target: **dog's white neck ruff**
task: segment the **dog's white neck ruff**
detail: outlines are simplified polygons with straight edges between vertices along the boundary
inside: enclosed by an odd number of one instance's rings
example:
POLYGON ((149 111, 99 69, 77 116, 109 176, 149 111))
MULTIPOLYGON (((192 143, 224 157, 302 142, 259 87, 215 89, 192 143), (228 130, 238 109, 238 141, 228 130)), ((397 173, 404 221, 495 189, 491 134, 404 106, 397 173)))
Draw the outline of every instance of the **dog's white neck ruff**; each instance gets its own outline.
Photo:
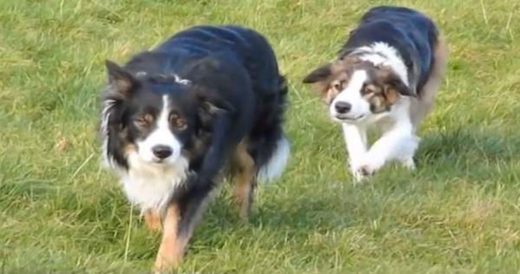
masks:
POLYGON ((381 65, 391 67, 394 72, 399 76, 405 85, 409 87, 410 85, 408 77, 408 70, 402 58, 397 49, 384 42, 376 42, 368 46, 364 46, 356 49, 350 54, 358 55, 361 60, 370 62, 377 66, 381 65))
POLYGON ((130 167, 128 171, 120 172, 121 182, 126 195, 130 202, 140 207, 141 211, 154 210, 161 212, 165 209, 171 197, 177 188, 182 186, 186 179, 188 174, 189 163, 186 158, 181 156, 174 165, 165 166, 158 164, 143 162, 137 153, 133 152, 128 155, 128 162, 130 167))

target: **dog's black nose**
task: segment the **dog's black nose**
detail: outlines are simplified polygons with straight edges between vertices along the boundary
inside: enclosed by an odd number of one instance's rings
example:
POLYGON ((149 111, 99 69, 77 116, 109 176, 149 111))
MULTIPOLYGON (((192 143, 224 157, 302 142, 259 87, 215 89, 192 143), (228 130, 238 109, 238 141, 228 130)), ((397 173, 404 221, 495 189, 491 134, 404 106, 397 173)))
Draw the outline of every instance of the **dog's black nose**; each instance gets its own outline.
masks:
POLYGON ((335 108, 338 113, 343 114, 349 112, 351 109, 352 105, 349 103, 341 101, 335 103, 335 108))
POLYGON ((164 159, 167 158, 172 155, 173 151, 169 146, 162 145, 158 145, 152 148, 152 150, 154 155, 160 159, 164 159))

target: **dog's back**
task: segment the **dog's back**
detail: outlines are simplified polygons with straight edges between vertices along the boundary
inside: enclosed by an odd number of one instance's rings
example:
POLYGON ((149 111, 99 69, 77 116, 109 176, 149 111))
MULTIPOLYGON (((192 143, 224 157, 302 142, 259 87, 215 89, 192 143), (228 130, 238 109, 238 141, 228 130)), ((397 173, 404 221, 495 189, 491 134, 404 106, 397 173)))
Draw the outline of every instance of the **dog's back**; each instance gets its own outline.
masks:
POLYGON ((178 33, 158 47, 155 51, 160 52, 173 52, 184 51, 183 58, 200 58, 206 56, 217 54, 234 60, 245 66, 248 72, 255 90, 270 94, 277 92, 281 81, 275 55, 266 39, 254 31, 247 28, 232 25, 218 26, 211 26, 205 25, 191 28, 178 33))
MULTIPOLYGON (((280 147, 287 146, 281 125, 286 102, 287 86, 285 78, 280 75, 275 55, 267 40, 262 36, 253 30, 237 26, 228 25, 224 26, 198 26, 178 33, 157 48, 157 52, 171 52, 184 51, 183 56, 198 59, 204 56, 210 56, 219 55, 223 58, 238 62, 246 68, 248 74, 257 99, 257 106, 255 110, 255 117, 251 131, 248 137, 248 149, 259 166, 269 165, 278 152, 280 147)), ((267 179, 271 177, 278 177, 271 174, 276 167, 268 167, 271 171, 260 171, 260 177, 267 179)))
MULTIPOLYGON (((255 119, 253 127, 248 138, 248 149, 259 166, 268 165, 275 155, 280 147, 287 146, 281 125, 286 102, 287 87, 285 78, 280 75, 275 55, 267 40, 255 31, 243 27, 227 25, 229 26, 199 26, 180 32, 159 47, 157 51, 176 51, 183 50, 187 53, 196 57, 211 55, 218 53, 239 62, 246 68, 252 83, 253 89, 257 97, 258 106, 255 110, 255 119)), ((260 171, 260 177, 267 179, 274 176, 267 174, 278 168, 269 167, 270 171, 260 171)))
POLYGON ((358 48, 377 42, 385 42, 398 50, 406 65, 413 68, 412 72, 417 75, 418 81, 415 85, 419 93, 429 77, 433 63, 435 62, 433 53, 438 41, 438 31, 436 26, 428 17, 417 11, 402 7, 379 6, 370 10, 362 17, 359 27, 352 31, 348 40, 341 51, 341 55, 346 55, 358 48))

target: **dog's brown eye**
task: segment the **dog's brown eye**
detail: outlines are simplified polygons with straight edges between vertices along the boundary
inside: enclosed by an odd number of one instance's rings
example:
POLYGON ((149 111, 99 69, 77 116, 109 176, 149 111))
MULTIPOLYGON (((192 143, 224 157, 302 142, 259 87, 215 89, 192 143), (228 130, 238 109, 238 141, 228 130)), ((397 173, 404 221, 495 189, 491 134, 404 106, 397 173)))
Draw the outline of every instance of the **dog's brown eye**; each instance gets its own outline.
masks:
POLYGON ((371 84, 367 85, 364 85, 362 89, 361 90, 362 95, 366 95, 374 93, 377 91, 377 87, 371 84))
POLYGON ((337 81, 339 80, 335 81, 332 84, 332 88, 336 90, 336 91, 340 91, 342 89, 343 83, 342 81, 337 81))
POLYGON ((134 122, 136 125, 137 126, 143 128, 149 127, 152 123, 154 118, 151 114, 145 114, 137 117, 134 121, 134 122))
POLYGON ((172 113, 170 116, 170 122, 172 126, 173 127, 179 130, 183 130, 187 128, 187 124, 186 120, 181 117, 180 116, 178 113, 172 113))

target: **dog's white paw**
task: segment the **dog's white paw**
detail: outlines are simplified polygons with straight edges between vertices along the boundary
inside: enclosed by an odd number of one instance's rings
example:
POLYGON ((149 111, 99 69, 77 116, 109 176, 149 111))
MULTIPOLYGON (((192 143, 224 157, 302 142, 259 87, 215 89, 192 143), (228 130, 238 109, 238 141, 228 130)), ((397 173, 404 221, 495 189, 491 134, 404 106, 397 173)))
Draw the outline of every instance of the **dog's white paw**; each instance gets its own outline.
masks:
POLYGON ((354 185, 362 183, 366 178, 360 171, 359 173, 359 168, 360 166, 357 161, 355 162, 351 160, 349 163, 349 167, 352 177, 353 183, 354 185))
POLYGON ((372 161, 361 161, 358 165, 353 165, 351 169, 355 184, 359 184, 365 182, 369 177, 373 176, 380 167, 380 165, 379 164, 372 161))
POLYGON ((406 168, 412 171, 416 169, 416 167, 414 159, 411 157, 403 160, 401 160, 402 165, 406 168))
POLYGON ((368 158, 360 162, 356 165, 352 165, 352 172, 354 179, 355 183, 361 183, 367 180, 368 178, 372 176, 382 167, 383 163, 377 162, 379 161, 369 160, 368 158))
POLYGON ((363 175, 362 173, 357 170, 352 170, 353 182, 356 186, 356 184, 360 184, 367 180, 367 176, 363 175))

